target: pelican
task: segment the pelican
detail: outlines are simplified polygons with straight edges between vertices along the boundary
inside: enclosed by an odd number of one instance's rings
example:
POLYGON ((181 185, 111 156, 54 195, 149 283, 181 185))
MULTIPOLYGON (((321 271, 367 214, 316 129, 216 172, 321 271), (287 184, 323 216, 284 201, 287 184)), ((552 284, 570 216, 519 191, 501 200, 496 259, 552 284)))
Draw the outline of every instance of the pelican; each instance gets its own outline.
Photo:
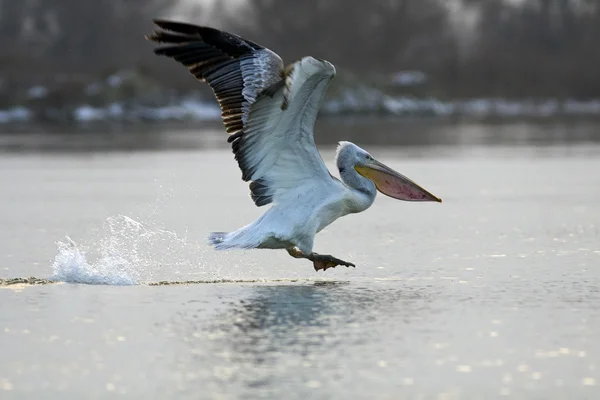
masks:
POLYGON ((341 179, 333 177, 326 167, 314 142, 314 124, 329 84, 336 73, 334 66, 327 61, 307 56, 287 66, 277 54, 267 48, 234 34, 212 28, 167 20, 154 20, 156 28, 146 39, 161 44, 153 50, 155 54, 172 58, 187 67, 194 76, 211 87, 222 111, 222 118, 244 182, 249 182, 250 196, 257 207, 272 205, 263 215, 253 222, 233 232, 212 232, 207 240, 218 250, 231 249, 285 249, 292 257, 312 260, 315 271, 326 270, 340 265, 348 267, 356 265, 332 256, 313 252, 315 235, 341 216, 364 211, 373 204, 377 191, 396 199, 408 201, 433 201, 442 203, 440 199, 401 174, 376 160, 366 151, 351 142, 339 142, 335 159, 341 179))

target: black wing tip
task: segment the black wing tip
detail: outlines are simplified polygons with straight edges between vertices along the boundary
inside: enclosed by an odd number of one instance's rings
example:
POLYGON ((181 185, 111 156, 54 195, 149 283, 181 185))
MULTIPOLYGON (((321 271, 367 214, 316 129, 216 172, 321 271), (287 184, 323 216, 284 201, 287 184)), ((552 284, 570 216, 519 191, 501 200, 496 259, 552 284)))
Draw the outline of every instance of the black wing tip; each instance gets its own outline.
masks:
POLYGON ((232 143, 233 142, 239 138, 243 135, 243 130, 240 130, 230 135, 227 140, 228 143, 232 143))
POLYGON ((188 22, 172 20, 160 18, 155 18, 151 20, 160 30, 155 31, 154 34, 165 31, 180 34, 180 35, 193 36, 200 38, 203 34, 224 35, 238 36, 212 27, 190 23, 188 22))
POLYGON ((250 195, 256 206, 260 207, 269 204, 273 202, 272 196, 269 192, 269 188, 266 184, 262 179, 260 179, 251 182, 249 186, 251 193, 250 195))
MULTIPOLYGON (((187 36, 192 36, 196 38, 202 39, 202 36, 208 36, 214 38, 219 38, 220 41, 223 41, 237 44, 238 46, 243 45, 255 50, 262 50, 264 47, 250 40, 241 37, 234 33, 207 26, 198 25, 191 23, 160 18, 153 18, 152 20, 155 25, 162 30, 187 36)), ((161 31, 157 30, 153 34, 145 36, 150 40, 157 41, 153 38, 160 35, 161 31)))
POLYGON ((186 37, 190 41, 190 36, 199 37, 201 31, 204 27, 199 26, 183 22, 158 18, 151 19, 158 29, 155 29, 151 34, 145 35, 146 40, 162 43, 169 43, 174 36, 178 36, 182 39, 186 37))
POLYGON ((261 197, 256 197, 251 195, 251 197, 257 207, 261 207, 269 204, 273 202, 272 201, 271 198, 265 199, 261 197))
MULTIPOLYGON (((242 173, 242 180, 246 182, 250 181, 252 177, 256 171, 256 167, 251 167, 248 163, 245 156, 244 149, 244 131, 242 130, 233 134, 228 138, 228 142, 230 142, 234 156, 242 173)), ((253 181, 250 185, 251 191, 254 195, 255 191, 253 188, 263 185, 258 181, 253 181)))
POLYGON ((158 43, 164 43, 181 45, 192 42, 201 42, 219 50, 231 57, 237 58, 255 51, 264 49, 262 46, 229 32, 206 26, 202 26, 184 22, 155 18, 153 21, 157 28, 151 33, 145 36, 146 40, 158 43))
POLYGON ((156 17, 152 19, 152 21, 155 25, 160 26, 163 24, 171 22, 178 22, 176 21, 170 20, 162 18, 156 17))
POLYGON ((181 21, 172 20, 160 18, 151 19, 155 25, 160 28, 167 31, 183 33, 188 33, 188 34, 197 32, 199 30, 206 28, 206 27, 201 26, 187 22, 181 21))

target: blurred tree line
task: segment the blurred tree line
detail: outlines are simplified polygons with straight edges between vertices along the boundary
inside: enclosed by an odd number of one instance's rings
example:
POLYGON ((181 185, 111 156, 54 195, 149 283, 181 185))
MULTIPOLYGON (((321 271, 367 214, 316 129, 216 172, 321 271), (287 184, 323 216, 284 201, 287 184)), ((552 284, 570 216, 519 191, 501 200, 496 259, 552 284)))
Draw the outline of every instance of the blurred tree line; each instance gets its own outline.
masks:
POLYGON ((473 88, 467 91, 516 96, 570 96, 584 98, 600 95, 600 0, 531 0, 510 4, 500 0, 465 0, 468 6, 478 7, 480 15, 476 30, 477 40, 461 62, 456 81, 473 88))
POLYGON ((153 60, 151 52, 144 42, 143 34, 152 28, 151 18, 168 10, 168 2, 161 0, 125 0, 0 0, 0 75, 12 82, 22 82, 37 83, 53 79, 74 79, 109 73, 120 68, 128 68, 148 63, 153 60))
MULTIPOLYGON (((342 70, 381 80, 401 70, 417 70, 428 74, 427 94, 444 97, 485 96, 527 97, 568 96, 583 98, 600 96, 600 1, 595 0, 375 0, 247 0, 240 6, 232 7, 227 1, 217 1, 211 8, 211 25, 236 32, 273 49, 289 62, 308 54, 327 59, 342 70)), ((171 62, 154 57, 150 46, 142 37, 152 29, 151 17, 170 15, 176 2, 172 0, 0 0, 0 72, 3 84, 24 82, 31 84, 61 77, 68 79, 106 74, 119 69, 137 69, 173 87, 192 87, 190 78, 171 62)), ((206 22, 206 5, 197 5, 181 19, 206 22)))

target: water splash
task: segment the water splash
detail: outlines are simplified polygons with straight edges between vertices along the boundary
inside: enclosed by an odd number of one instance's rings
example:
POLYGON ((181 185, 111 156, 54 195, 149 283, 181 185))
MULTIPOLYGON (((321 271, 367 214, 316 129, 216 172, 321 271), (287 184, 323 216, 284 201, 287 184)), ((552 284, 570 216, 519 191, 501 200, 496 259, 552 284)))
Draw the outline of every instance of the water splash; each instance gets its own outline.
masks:
POLYGON ((99 236, 90 246, 78 244, 68 237, 63 241, 58 242, 58 251, 52 266, 54 271, 51 280, 75 283, 118 285, 132 285, 149 282, 156 271, 167 268, 170 277, 179 276, 181 267, 190 267, 190 260, 197 259, 198 248, 187 243, 185 239, 180 238, 173 232, 155 228, 123 215, 118 215, 107 219, 99 236))
POLYGON ((131 264, 125 259, 117 254, 107 254, 96 262, 90 264, 87 259, 84 251, 80 249, 76 243, 67 236, 65 240, 57 243, 59 249, 52 266, 55 271, 49 280, 74 283, 117 285, 134 285, 137 283, 136 274, 131 268, 131 264))

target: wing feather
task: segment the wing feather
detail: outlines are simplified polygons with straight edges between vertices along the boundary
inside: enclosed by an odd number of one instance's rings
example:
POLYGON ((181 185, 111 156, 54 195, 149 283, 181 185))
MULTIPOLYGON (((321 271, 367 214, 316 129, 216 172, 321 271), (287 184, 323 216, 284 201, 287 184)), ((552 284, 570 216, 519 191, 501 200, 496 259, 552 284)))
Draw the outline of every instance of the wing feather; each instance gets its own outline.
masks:
POLYGON ((250 104, 254 102, 258 94, 265 88, 280 80, 283 69, 283 62, 277 54, 257 44, 230 33, 207 27, 203 27, 185 23, 162 20, 155 20, 158 29, 146 37, 152 41, 163 44, 154 50, 155 54, 172 58, 187 67, 196 78, 209 84, 213 91, 221 108, 223 120, 228 133, 235 133, 243 129, 243 123, 247 116, 250 104))
POLYGON ((330 63, 310 57, 303 58, 284 69, 283 61, 276 53, 255 43, 230 33, 185 23, 161 20, 155 20, 158 29, 146 38, 164 44, 154 50, 157 55, 163 55, 174 59, 187 67, 196 78, 209 84, 221 108, 223 121, 244 181, 250 181, 251 196, 257 207, 275 202, 292 189, 296 189, 308 182, 331 182, 331 178, 314 143, 313 130, 317 114, 329 83, 335 74, 335 68, 330 63))
POLYGON ((306 57, 288 67, 288 74, 285 79, 285 84, 278 84, 274 91, 267 90, 263 92, 252 106, 243 133, 233 141, 237 146, 235 153, 239 164, 243 171, 245 180, 260 181, 262 186, 267 186, 261 192, 262 196, 270 197, 274 202, 283 197, 288 191, 298 188, 308 182, 332 183, 332 179, 316 147, 313 134, 314 124, 328 85, 335 73, 333 66, 327 62, 306 57))

